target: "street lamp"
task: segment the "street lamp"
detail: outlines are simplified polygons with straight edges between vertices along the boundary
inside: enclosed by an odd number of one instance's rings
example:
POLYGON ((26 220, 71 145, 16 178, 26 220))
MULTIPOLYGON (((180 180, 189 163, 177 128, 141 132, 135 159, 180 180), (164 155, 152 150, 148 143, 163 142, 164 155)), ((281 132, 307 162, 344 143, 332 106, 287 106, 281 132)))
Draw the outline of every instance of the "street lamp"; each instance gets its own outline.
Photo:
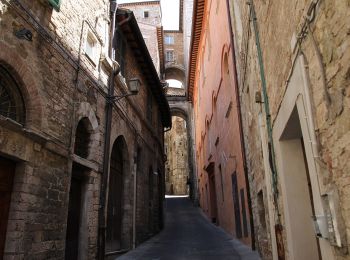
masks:
POLYGON ((125 97, 133 95, 137 95, 140 89, 141 85, 141 81, 137 78, 133 78, 128 81, 128 87, 129 93, 122 95, 110 96, 107 98, 111 101, 117 101, 125 97))

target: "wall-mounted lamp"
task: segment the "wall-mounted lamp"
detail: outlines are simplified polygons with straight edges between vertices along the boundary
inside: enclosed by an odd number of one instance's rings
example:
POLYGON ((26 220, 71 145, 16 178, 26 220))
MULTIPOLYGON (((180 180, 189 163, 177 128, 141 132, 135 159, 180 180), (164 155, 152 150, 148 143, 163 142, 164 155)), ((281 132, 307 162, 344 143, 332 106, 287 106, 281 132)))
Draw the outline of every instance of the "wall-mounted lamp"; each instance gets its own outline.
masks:
POLYGON ((129 93, 123 95, 119 95, 113 96, 108 97, 109 100, 113 101, 117 101, 125 97, 133 95, 137 95, 140 89, 141 85, 141 81, 137 78, 133 78, 128 81, 128 83, 129 93))
POLYGON ((24 39, 28 41, 32 41, 33 36, 32 32, 28 29, 24 28, 21 29, 15 32, 15 36, 20 39, 24 39))

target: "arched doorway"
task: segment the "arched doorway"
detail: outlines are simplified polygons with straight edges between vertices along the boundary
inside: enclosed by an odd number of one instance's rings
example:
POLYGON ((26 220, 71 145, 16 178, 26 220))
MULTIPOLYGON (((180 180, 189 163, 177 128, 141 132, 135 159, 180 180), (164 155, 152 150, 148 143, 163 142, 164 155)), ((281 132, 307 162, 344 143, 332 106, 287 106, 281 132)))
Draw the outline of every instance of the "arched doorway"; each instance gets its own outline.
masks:
MULTIPOLYGON (((12 71, 10 67, 0 64, 0 116, 11 120, 23 125, 25 124, 26 115, 25 104, 18 84, 10 71, 12 71)), ((6 237, 9 213, 10 209, 13 186, 16 169, 16 162, 4 157, 0 156, 0 228, 0 259, 3 259, 6 237)))
POLYGON ((123 190, 126 165, 126 160, 127 150, 125 141, 123 137, 119 136, 116 140, 113 145, 111 156, 110 164, 109 187, 108 195, 107 218, 106 243, 106 253, 116 251, 122 249, 122 230, 123 208, 123 190))
MULTIPOLYGON (((82 223, 86 222, 86 216, 84 208, 84 200, 86 199, 85 192, 88 179, 90 169, 89 169, 77 162, 73 162, 72 166, 68 208, 66 238, 65 255, 65 259, 83 259, 86 255, 85 249, 87 246, 87 238, 81 236, 82 232, 84 228, 82 223)), ((87 159, 90 153, 90 149, 92 129, 91 123, 87 117, 83 117, 79 122, 76 129, 74 148, 74 155, 81 158, 87 159)))

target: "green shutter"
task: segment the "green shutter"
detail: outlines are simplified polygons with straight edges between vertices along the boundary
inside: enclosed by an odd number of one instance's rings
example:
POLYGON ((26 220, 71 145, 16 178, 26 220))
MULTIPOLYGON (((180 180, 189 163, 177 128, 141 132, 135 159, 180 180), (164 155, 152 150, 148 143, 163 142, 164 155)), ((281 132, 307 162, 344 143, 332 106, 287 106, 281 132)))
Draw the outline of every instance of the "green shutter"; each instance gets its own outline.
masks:
POLYGON ((60 8, 61 0, 48 0, 50 4, 56 11, 60 11, 60 8))

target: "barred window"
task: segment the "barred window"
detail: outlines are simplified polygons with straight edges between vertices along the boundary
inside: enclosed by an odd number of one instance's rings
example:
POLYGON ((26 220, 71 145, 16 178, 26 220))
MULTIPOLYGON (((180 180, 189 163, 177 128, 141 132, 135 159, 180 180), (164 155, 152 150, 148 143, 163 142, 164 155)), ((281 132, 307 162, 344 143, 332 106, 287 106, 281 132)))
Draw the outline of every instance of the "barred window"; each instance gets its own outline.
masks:
POLYGON ((0 64, 0 115, 4 117, 9 118, 23 125, 25 121, 25 107, 23 98, 21 94, 17 83, 6 68, 0 64))

